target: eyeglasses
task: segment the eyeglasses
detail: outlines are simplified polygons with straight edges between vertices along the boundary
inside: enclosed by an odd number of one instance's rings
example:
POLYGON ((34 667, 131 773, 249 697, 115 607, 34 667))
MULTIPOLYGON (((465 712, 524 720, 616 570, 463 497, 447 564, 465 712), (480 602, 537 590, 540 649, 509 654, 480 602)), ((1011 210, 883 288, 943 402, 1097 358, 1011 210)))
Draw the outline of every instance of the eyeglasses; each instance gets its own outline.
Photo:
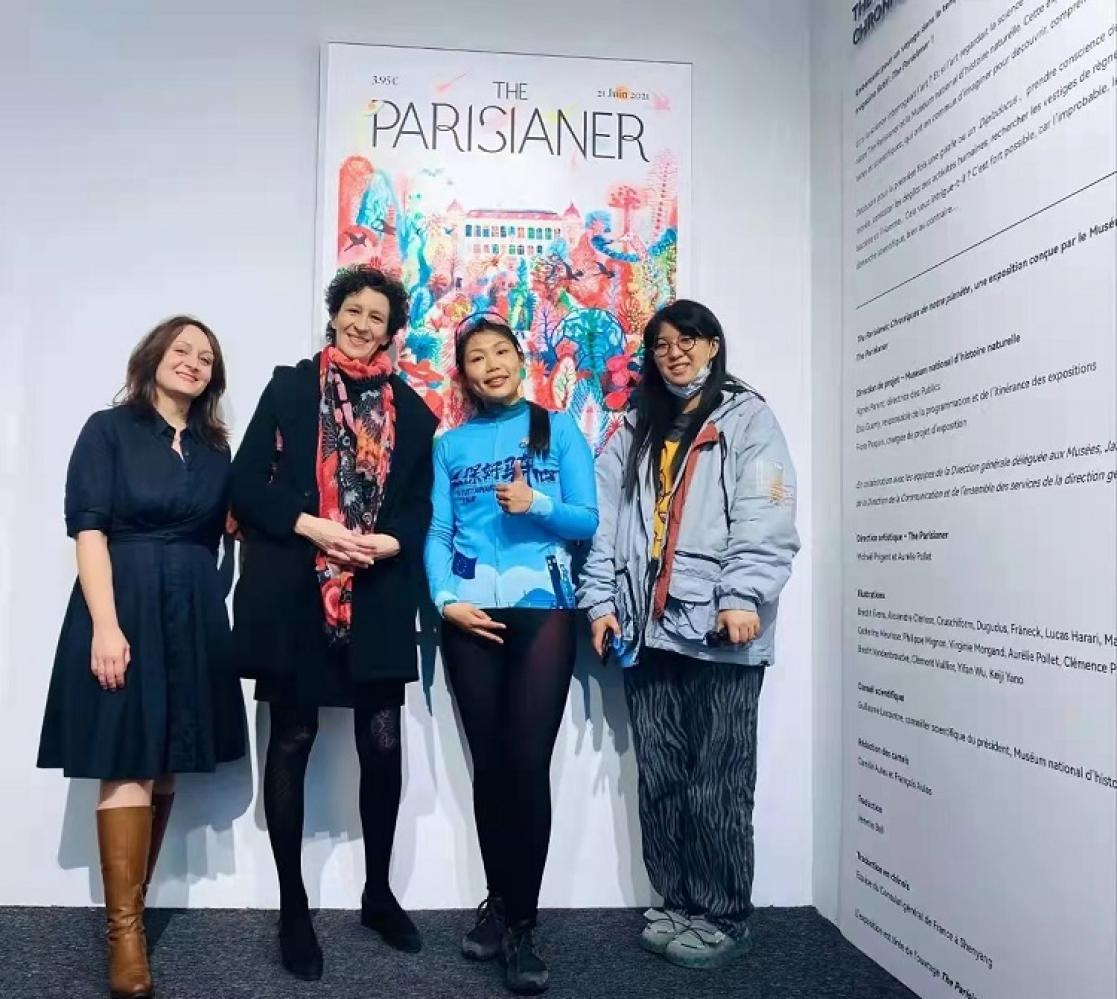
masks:
POLYGON ((684 353, 689 355, 693 350, 699 338, 693 335, 683 334, 673 341, 659 340, 654 344, 653 353, 655 357, 660 358, 666 357, 669 353, 672 347, 676 346, 684 353))

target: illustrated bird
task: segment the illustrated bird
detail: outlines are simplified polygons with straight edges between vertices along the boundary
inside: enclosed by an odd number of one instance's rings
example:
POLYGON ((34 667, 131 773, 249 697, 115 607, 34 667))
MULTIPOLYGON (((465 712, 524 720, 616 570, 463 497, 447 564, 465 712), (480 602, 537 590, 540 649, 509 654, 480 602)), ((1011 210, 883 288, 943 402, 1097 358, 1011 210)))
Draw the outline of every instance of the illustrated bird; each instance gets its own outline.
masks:
POLYGON ((349 239, 349 244, 345 249, 348 251, 358 246, 367 247, 367 242, 368 234, 363 232, 359 233, 348 232, 347 235, 349 239))
POLYGON ((547 258, 547 279, 553 281, 558 277, 560 268, 565 272, 562 279, 573 282, 581 279, 585 275, 582 270, 574 270, 572 266, 565 260, 557 256, 553 255, 547 258))
POLYGON ((450 89, 453 85, 468 75, 468 73, 462 73, 450 80, 440 83, 435 86, 435 91, 438 93, 443 93, 450 89))

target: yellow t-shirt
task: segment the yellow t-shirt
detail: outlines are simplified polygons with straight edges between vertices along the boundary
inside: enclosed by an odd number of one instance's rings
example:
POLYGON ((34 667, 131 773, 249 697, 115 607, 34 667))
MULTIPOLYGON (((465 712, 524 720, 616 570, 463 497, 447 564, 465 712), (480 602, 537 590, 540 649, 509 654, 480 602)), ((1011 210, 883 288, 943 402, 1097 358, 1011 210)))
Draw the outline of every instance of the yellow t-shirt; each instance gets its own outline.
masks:
POLYGON ((665 540, 672 487, 671 469, 679 444, 679 440, 665 440, 660 456, 659 463, 659 497, 655 506, 653 522, 653 536, 650 554, 652 559, 659 559, 665 540))

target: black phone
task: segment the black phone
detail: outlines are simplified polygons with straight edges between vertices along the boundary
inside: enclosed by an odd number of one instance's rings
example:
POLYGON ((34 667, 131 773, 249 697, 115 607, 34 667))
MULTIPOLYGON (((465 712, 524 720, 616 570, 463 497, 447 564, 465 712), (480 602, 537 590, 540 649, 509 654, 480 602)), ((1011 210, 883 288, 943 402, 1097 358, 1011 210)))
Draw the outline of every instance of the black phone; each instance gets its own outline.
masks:
POLYGON ((604 633, 602 637, 602 651, 600 657, 601 664, 607 664, 613 649, 613 644, 615 637, 612 629, 608 628, 604 633))
POLYGON ((717 647, 729 644, 729 636, 727 628, 723 627, 721 629, 708 631, 705 635, 703 640, 706 647, 717 647))

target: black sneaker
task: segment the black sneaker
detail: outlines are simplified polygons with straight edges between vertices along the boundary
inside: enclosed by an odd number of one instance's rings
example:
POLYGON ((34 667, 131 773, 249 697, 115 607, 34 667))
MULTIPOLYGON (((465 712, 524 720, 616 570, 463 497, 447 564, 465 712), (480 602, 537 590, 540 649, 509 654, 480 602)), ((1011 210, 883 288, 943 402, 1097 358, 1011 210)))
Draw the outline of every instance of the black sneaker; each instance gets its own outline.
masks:
POLYGON ((365 927, 377 932, 387 944, 397 950, 409 953, 416 953, 422 950, 422 940, 420 932, 414 923, 391 894, 374 902, 370 900, 367 890, 362 893, 361 916, 360 921, 365 927))
POLYGON ((471 931, 463 936, 461 943, 462 954, 467 958, 479 961, 487 961, 493 959, 500 953, 501 941, 505 928, 505 917, 503 900, 498 896, 490 894, 476 909, 476 924, 471 931))
POLYGON ((520 923, 506 929, 501 942, 500 958, 505 967, 505 985, 511 992, 523 995, 532 995, 544 992, 548 986, 549 973, 545 963, 535 949, 533 937, 534 924, 520 923))
POLYGON ((305 911, 293 914, 281 914, 279 924, 279 939, 282 966, 293 976, 306 981, 319 981, 323 973, 323 955, 315 934, 309 912, 305 911))

